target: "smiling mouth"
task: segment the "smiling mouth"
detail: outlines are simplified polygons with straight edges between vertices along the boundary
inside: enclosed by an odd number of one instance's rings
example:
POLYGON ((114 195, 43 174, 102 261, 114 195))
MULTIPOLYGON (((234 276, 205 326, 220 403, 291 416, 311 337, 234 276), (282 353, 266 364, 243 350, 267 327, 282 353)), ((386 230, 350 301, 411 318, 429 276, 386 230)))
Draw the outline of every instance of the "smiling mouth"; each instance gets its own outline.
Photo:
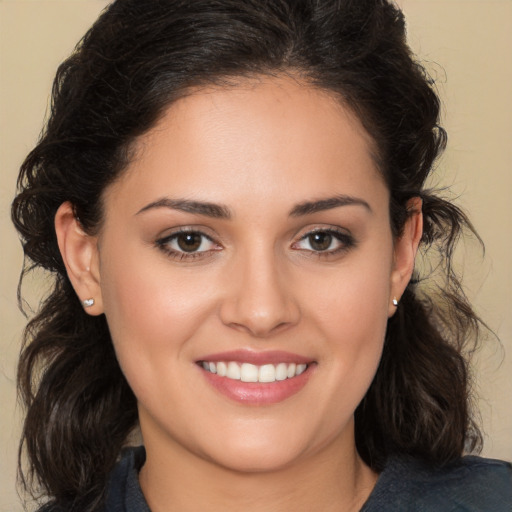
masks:
POLYGON ((278 381, 282 381, 296 377, 305 372, 308 367, 306 363, 285 363, 256 365, 249 363, 240 363, 233 361, 220 362, 200 361, 199 364, 204 370, 210 373, 233 380, 250 383, 272 383, 278 381))

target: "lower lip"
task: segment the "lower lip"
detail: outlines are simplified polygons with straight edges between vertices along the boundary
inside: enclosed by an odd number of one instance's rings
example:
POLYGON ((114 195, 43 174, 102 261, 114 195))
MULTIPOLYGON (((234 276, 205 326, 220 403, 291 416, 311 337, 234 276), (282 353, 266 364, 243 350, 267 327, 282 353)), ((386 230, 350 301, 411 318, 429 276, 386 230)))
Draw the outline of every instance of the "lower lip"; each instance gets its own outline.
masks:
POLYGON ((286 400, 302 390, 313 373, 313 364, 309 364, 306 370, 298 376, 280 381, 276 381, 271 383, 261 383, 245 382, 218 376, 218 375, 200 368, 206 379, 215 389, 225 396, 242 404, 261 405, 274 404, 286 400))

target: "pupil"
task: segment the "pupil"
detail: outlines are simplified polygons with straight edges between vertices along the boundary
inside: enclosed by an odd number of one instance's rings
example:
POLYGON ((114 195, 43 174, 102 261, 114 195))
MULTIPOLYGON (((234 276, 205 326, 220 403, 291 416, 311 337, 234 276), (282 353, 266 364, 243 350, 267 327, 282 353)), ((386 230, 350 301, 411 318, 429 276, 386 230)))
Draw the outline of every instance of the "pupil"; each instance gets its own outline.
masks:
POLYGON ((317 232, 309 236, 310 246, 315 250, 319 251, 323 251, 327 250, 330 246, 332 241, 332 236, 328 233, 321 232, 317 232))
POLYGON ((180 234, 178 237, 177 242, 180 249, 186 252, 191 252, 195 251, 200 247, 201 243, 201 235, 194 233, 189 233, 185 234, 180 234))

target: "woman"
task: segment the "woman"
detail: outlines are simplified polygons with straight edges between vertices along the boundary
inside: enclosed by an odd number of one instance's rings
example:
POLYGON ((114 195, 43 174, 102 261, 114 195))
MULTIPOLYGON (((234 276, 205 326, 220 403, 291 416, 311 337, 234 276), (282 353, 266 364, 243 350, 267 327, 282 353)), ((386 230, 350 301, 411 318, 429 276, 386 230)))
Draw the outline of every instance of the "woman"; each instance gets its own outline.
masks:
POLYGON ((465 355, 477 338, 479 322, 463 294, 450 265, 452 251, 462 228, 471 227, 461 211, 424 188, 425 181, 445 143, 445 132, 438 126, 439 102, 424 71, 412 58, 405 41, 403 17, 396 7, 384 1, 119 0, 111 4, 59 70, 55 83, 51 116, 41 140, 22 166, 13 216, 29 258, 55 275, 54 290, 28 327, 19 369, 19 385, 28 408, 22 444, 31 461, 26 483, 33 477, 50 500, 47 510, 181 510, 323 510, 509 510, 512 503, 511 465, 462 455, 477 449, 481 440, 470 414, 470 392, 465 355), (437 254, 442 287, 424 286, 424 276, 412 275, 418 248, 437 254), (145 448, 120 452, 137 425, 145 448))

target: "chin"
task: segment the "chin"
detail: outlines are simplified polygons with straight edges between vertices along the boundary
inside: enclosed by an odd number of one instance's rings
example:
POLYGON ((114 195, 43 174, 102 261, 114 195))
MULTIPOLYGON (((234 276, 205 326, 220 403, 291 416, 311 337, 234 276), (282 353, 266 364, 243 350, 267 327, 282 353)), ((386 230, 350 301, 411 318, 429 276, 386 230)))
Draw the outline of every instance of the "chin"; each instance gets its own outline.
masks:
POLYGON ((245 424, 242 429, 223 429, 224 434, 207 446, 203 445, 203 456, 212 462, 229 470, 246 473, 253 473, 274 472, 294 465, 304 459, 314 456, 326 445, 331 445, 336 437, 336 433, 319 432, 317 428, 303 424, 298 428, 294 429, 292 424, 288 423, 284 425, 279 422, 270 422, 262 428, 245 424))
POLYGON ((265 447, 249 446, 246 443, 244 446, 234 445, 230 445, 227 450, 222 450, 222 453, 211 454, 209 458, 210 461, 231 471, 242 473, 266 473, 275 472, 284 469, 294 463, 301 457, 301 451, 290 447, 288 451, 284 446, 278 447, 274 445, 265 447))

